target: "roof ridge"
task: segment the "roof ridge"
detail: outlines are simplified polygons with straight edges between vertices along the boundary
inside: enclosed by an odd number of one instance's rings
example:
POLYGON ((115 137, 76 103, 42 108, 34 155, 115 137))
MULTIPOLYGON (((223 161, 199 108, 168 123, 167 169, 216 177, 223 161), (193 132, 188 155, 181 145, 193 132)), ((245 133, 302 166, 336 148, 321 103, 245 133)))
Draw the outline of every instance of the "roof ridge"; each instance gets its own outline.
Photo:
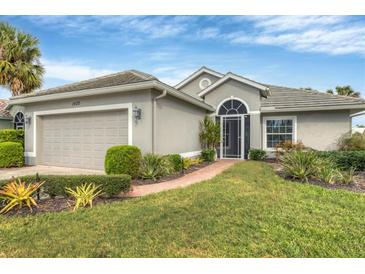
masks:
POLYGON ((73 85, 80 84, 84 84, 89 82, 101 80, 120 75, 127 73, 131 73, 143 79, 144 80, 149 80, 154 78, 157 79, 152 75, 141 72, 136 70, 131 69, 109 74, 104 75, 79 81, 77 81, 59 86, 54 87, 42 90, 35 91, 35 93, 39 93, 48 92, 62 88, 72 87, 73 85))
POLYGON ((158 80, 158 78, 152 75, 138 70, 132 69, 125 72, 129 72, 133 73, 138 76, 145 79, 146 80, 151 80, 153 79, 158 80))

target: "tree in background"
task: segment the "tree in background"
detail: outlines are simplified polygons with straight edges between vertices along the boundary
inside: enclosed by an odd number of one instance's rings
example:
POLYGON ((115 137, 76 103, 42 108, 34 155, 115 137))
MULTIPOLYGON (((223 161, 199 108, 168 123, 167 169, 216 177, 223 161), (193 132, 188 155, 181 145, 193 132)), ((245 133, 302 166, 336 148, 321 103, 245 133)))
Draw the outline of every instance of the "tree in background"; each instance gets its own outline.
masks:
POLYGON ((327 90, 327 93, 331 94, 335 94, 343 96, 356 97, 356 98, 360 97, 360 92, 358 92, 354 91, 352 87, 349 85, 345 86, 336 86, 335 91, 335 92, 331 89, 327 90))
POLYGON ((14 27, 4 22, 0 22, 0 85, 9 88, 13 96, 29 93, 36 89, 41 87, 44 73, 44 68, 40 62, 41 53, 38 47, 39 43, 39 40, 31 35, 20 31, 14 27))

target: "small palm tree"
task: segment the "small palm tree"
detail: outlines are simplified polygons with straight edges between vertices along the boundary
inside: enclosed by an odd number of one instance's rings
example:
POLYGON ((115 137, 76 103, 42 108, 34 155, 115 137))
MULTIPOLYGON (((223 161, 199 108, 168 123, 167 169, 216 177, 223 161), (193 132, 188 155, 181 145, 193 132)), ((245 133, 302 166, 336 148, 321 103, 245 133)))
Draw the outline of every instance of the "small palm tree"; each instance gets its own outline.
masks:
POLYGON ((11 90, 12 96, 15 96, 31 92, 35 89, 40 88, 42 84, 42 80, 44 72, 44 68, 40 62, 41 53, 38 47, 39 40, 31 35, 19 31, 9 24, 0 22, 0 85, 6 86, 11 90))
MULTIPOLYGON (((346 86, 336 86, 335 91, 336 94, 339 95, 343 96, 356 97, 356 98, 360 97, 360 93, 353 90, 354 89, 350 86, 348 85, 346 86)), ((334 91, 331 89, 330 89, 326 91, 328 92, 326 93, 333 94, 334 94, 334 91)))

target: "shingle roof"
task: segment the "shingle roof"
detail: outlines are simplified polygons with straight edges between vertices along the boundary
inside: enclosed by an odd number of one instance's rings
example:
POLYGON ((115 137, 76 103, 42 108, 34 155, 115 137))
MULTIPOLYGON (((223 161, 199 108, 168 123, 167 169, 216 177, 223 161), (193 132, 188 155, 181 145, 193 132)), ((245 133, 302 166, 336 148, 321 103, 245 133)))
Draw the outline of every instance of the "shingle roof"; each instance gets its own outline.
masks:
POLYGON ((10 115, 9 111, 6 110, 6 106, 7 108, 8 101, 3 99, 0 99, 0 119, 12 119, 11 115, 10 115))
POLYGON ((265 85, 269 87, 270 94, 267 98, 263 98, 261 104, 261 108, 270 108, 286 110, 293 108, 327 107, 336 106, 348 106, 360 104, 365 104, 365 100, 364 99, 345 96, 334 95, 321 92, 313 90, 297 89, 285 87, 270 85, 265 85))
POLYGON ((90 89, 109 87, 135 83, 153 80, 157 80, 157 78, 149 74, 135 70, 129 70, 120 72, 99 77, 90 79, 61 86, 44 90, 39 91, 27 94, 21 97, 27 97, 58 93, 69 92, 90 89))

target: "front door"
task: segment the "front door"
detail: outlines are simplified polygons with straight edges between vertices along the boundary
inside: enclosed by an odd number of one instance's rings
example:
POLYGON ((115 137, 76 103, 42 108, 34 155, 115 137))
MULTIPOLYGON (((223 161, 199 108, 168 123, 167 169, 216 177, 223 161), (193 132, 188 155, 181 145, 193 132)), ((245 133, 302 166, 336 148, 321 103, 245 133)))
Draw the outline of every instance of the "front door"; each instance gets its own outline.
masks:
POLYGON ((242 147, 243 149, 242 140, 242 133, 243 129, 242 124, 242 116, 221 116, 221 135, 220 154, 219 152, 221 158, 234 158, 238 159, 243 158, 242 153, 242 147))

